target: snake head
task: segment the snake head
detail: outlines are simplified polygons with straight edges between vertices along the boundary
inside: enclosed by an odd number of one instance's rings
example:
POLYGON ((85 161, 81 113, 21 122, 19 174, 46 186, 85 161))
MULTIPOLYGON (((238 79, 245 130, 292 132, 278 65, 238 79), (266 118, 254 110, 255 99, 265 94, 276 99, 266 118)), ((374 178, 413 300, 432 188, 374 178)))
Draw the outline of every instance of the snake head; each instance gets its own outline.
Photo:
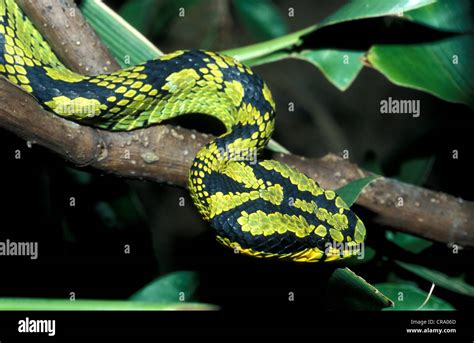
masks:
POLYGON ((283 163, 272 160, 265 160, 254 165, 244 162, 232 162, 220 173, 214 175, 212 185, 218 185, 217 188, 210 188, 210 195, 207 200, 211 225, 217 230, 217 241, 237 252, 259 258, 272 258, 302 262, 335 261, 363 254, 366 231, 364 224, 335 191, 323 189, 313 180, 299 171, 283 163))

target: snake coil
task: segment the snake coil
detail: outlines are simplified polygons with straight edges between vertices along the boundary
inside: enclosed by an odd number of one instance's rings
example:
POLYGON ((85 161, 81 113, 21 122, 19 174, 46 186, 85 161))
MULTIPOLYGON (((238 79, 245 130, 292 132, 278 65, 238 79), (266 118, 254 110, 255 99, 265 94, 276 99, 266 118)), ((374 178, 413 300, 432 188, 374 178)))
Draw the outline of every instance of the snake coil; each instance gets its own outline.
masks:
POLYGON ((234 59, 214 52, 198 50, 177 51, 153 60, 112 73, 93 76, 83 76, 68 69, 63 65, 37 30, 13 0, 0 0, 0 74, 33 96, 45 108, 67 119, 112 131, 129 130, 146 127, 183 114, 200 113, 216 117, 226 126, 226 133, 209 143, 196 155, 189 174, 189 190, 194 203, 202 216, 216 231, 218 241, 242 253, 256 257, 287 259, 300 262, 332 261, 348 257, 358 252, 359 246, 365 240, 365 226, 334 191, 323 189, 313 180, 294 168, 274 160, 255 161, 256 156, 267 144, 274 129, 275 105, 269 88, 252 70, 234 59))

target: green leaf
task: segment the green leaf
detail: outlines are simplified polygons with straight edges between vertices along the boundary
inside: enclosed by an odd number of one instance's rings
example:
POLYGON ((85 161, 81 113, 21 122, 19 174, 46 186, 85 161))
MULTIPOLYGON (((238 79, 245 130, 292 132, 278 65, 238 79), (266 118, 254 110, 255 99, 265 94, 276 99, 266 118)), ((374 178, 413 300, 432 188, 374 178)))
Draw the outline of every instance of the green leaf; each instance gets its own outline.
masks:
POLYGON ((421 90, 448 101, 466 104, 474 108, 474 78, 469 76, 471 72, 471 64, 474 59, 474 39, 472 35, 465 35, 428 43, 413 45, 380 45, 372 47, 367 56, 368 60, 373 67, 384 75, 392 82, 398 85, 421 90))
POLYGON ((387 274, 386 281, 388 283, 393 283, 398 284, 411 285, 417 287, 418 287, 418 285, 415 281, 411 280, 408 280, 401 277, 396 273, 392 271, 391 271, 387 274))
POLYGON ((433 245, 433 242, 413 235, 401 232, 393 232, 388 229, 385 233, 386 239, 392 242, 403 249, 416 254, 420 253, 424 250, 428 248, 433 245))
POLYGON ((426 292, 411 284, 385 283, 381 283, 374 286, 394 301, 394 307, 384 309, 387 310, 393 310, 397 311, 402 310, 455 310, 453 306, 444 300, 435 296, 432 293, 425 305, 422 305, 428 297, 429 293, 426 292))
POLYGON ((445 274, 438 271, 427 268, 423 266, 403 262, 399 261, 395 261, 398 265, 420 277, 433 283, 437 286, 442 287, 456 293, 472 297, 474 296, 474 286, 468 284, 464 281, 462 277, 451 277, 445 274))
POLYGON ((290 152, 284 147, 279 143, 272 139, 271 138, 266 148, 269 149, 269 150, 277 153, 290 154, 290 152))
MULTIPOLYGON (((323 52, 328 50, 308 50, 305 46, 305 39, 314 34, 322 27, 350 21, 392 15, 403 14, 407 19, 439 29, 450 29, 457 32, 470 30, 472 26, 465 0, 457 2, 444 0, 440 2, 428 1, 383 1, 362 0, 351 2, 317 25, 295 33, 267 42, 228 51, 226 52, 241 59, 252 65, 256 65, 286 58, 300 58, 308 60, 322 70, 325 76, 340 90, 346 90, 358 74, 363 65, 359 58, 349 66, 340 66, 340 68, 349 69, 347 77, 343 78, 333 71, 339 68, 329 68, 327 62, 337 63, 338 57, 331 58, 323 52), (308 59, 303 56, 309 54, 312 58, 308 59)), ((470 63, 473 59, 473 39, 471 34, 463 37, 455 37, 445 40, 422 44, 398 45, 377 45, 368 50, 368 60, 372 66, 394 83, 403 86, 418 89, 435 95, 445 100, 474 106, 474 78, 468 76, 470 72, 470 63)), ((364 53, 363 51, 352 51, 357 56, 364 53)), ((343 48, 339 54, 346 54, 343 48)))
POLYGON ((431 27, 441 30, 453 32, 468 32, 472 31, 472 20, 469 15, 465 15, 471 11, 469 0, 438 0, 434 3, 408 12, 404 14, 404 17, 431 27))
POLYGON ((342 91, 346 90, 353 82, 363 67, 362 60, 364 53, 363 51, 337 50, 323 49, 325 50, 305 50, 294 56, 297 58, 308 61, 320 69, 325 77, 335 85, 339 89, 342 91))
POLYGON ((469 76, 471 71, 471 62, 474 58, 474 38, 472 34, 472 19, 469 14, 470 5, 468 0, 453 1, 449 0, 439 0, 434 4, 405 13, 405 17, 413 21, 424 24, 436 29, 454 32, 470 32, 470 34, 424 44, 405 46, 376 46, 370 49, 368 56, 369 62, 395 84, 425 91, 448 101, 466 104, 474 108, 474 78, 469 76))
POLYGON ((322 21, 320 27, 332 25, 348 21, 372 18, 384 16, 389 16, 398 15, 401 13, 417 9, 435 3, 437 0, 386 0, 382 1, 378 0, 355 0, 350 2, 322 21))
MULTIPOLYGON (((345 50, 340 51, 327 49, 319 50, 304 49, 300 46, 303 36, 313 33, 321 27, 345 21, 394 14, 400 11, 413 9, 431 3, 433 0, 424 0, 404 2, 390 0, 382 3, 366 0, 358 0, 345 6, 318 26, 318 25, 256 45, 230 50, 224 52, 252 65, 257 65, 286 58, 297 58, 308 61, 317 66, 332 83, 341 90, 347 89, 363 67, 361 58, 365 52, 345 50)), ((123 67, 144 62, 159 56, 161 52, 103 3, 97 0, 85 0, 81 7, 87 19, 103 40, 123 67), (130 59, 130 63, 126 65, 125 60, 128 55, 130 59), (121 39, 117 40, 118 35, 121 39)), ((260 32, 269 37, 285 33, 287 29, 284 21, 271 2, 264 0, 257 1, 240 0, 233 3, 239 13, 247 13, 245 19, 247 24, 251 23, 256 31, 260 32)), ((172 11, 159 11, 160 15, 166 17, 166 13, 176 13, 174 6, 172 11)))
POLYGON ((233 56, 251 66, 277 61, 286 58, 296 58, 308 61, 320 69, 328 80, 341 91, 346 90, 353 82, 363 67, 362 58, 366 51, 322 49, 315 50, 305 46, 305 40, 316 33, 320 28, 345 22, 391 15, 396 15, 404 11, 408 11, 432 4, 436 0, 387 0, 383 1, 371 0, 356 0, 349 3, 324 20, 320 23, 296 32, 265 42, 248 46, 224 51, 229 55, 233 56))
MULTIPOLYGON (((467 32, 473 27, 468 13, 466 0, 457 1, 411 0, 355 0, 347 4, 320 23, 298 31, 261 43, 229 50, 223 52, 252 66, 288 58, 296 58, 308 61, 319 68, 330 82, 340 90, 348 89, 364 65, 360 58, 366 51, 351 51, 342 47, 338 50, 322 48, 315 49, 308 43, 319 29, 341 23, 364 19, 403 14, 402 18, 438 29, 467 32), (349 63, 340 63, 343 56, 348 56, 349 63)), ((474 78, 468 77, 470 70, 470 63, 473 59, 473 35, 467 35, 421 44, 393 45, 377 45, 369 48, 366 61, 395 84, 428 92, 448 101, 463 103, 474 108, 474 78)), ((98 0, 84 0, 82 7, 85 16, 123 66, 140 63, 158 56, 162 53, 135 30, 106 6, 98 0), (130 64, 124 63, 128 55, 130 64)), ((244 6, 250 1, 245 0, 237 2, 237 6, 244 6)), ((265 27, 277 27, 280 25, 265 25, 265 27)), ((258 15, 262 15, 261 11, 254 11, 258 15)))
POLYGON ((359 195, 366 186, 372 182, 383 177, 376 175, 371 175, 366 177, 355 180, 340 188, 336 192, 344 201, 350 208, 356 201, 359 195))
POLYGON ((198 285, 198 277, 195 272, 187 271, 178 271, 180 272, 175 272, 159 277, 135 293, 130 298, 130 300, 143 302, 162 303, 185 301, 189 301, 193 298, 198 285))
POLYGON ((77 300, 73 301, 69 300, 59 299, 29 298, 0 298, 0 311, 145 311, 168 310, 217 310, 217 306, 200 303, 155 303, 112 300, 77 300))
POLYGON ((122 6, 119 11, 119 15, 124 19, 136 29, 142 33, 146 35, 149 31, 152 22, 156 14, 156 0, 142 0, 138 1, 132 0, 127 0, 122 6))
POLYGON ((334 271, 329 280, 328 287, 328 302, 333 309, 356 310, 379 310, 393 305, 393 302, 383 294, 376 288, 368 283, 362 278, 346 267, 343 269, 339 268, 334 271))
MULTIPOLYGON (((318 68, 328 80, 337 88, 342 91, 346 90, 356 78, 363 67, 362 59, 365 53, 364 51, 341 50, 326 49, 318 50, 305 49, 299 52, 279 51, 271 52, 272 48, 264 48, 258 53, 262 56, 253 57, 252 52, 243 50, 245 47, 241 49, 234 49, 225 51, 224 53, 232 56, 244 62, 248 65, 253 67, 277 61, 288 58, 297 59, 309 62, 318 68), (267 50, 268 54, 263 53, 267 50)), ((280 38, 287 38, 291 41, 291 36, 287 35, 280 38)), ((279 44, 283 44, 283 39, 279 44)))
POLYGON ((84 0, 81 4, 81 10, 89 23, 99 36, 122 67, 134 65, 156 58, 163 53, 158 49, 139 32, 128 23, 120 16, 101 1, 99 0, 84 0))
POLYGON ((395 177, 399 180, 404 182, 416 185, 423 185, 428 177, 433 165, 435 158, 434 156, 427 157, 415 158, 406 161, 401 165, 399 175, 395 177))
POLYGON ((281 36, 288 33, 288 26, 284 18, 275 5, 270 0, 234 0, 232 3, 239 19, 249 32, 258 40, 265 40, 281 36))

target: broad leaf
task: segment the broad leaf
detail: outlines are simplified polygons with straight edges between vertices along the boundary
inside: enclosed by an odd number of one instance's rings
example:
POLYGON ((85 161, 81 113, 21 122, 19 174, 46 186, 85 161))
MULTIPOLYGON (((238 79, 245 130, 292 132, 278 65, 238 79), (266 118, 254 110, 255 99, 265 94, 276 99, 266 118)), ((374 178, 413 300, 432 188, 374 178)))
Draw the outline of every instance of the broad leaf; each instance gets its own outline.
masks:
POLYGON ((408 310, 454 310, 454 307, 450 304, 442 299, 435 296, 436 295, 431 294, 428 301, 425 304, 425 301, 428 297, 429 293, 426 292, 411 284, 385 283, 381 283, 374 286, 395 302, 393 307, 384 309, 385 310, 393 310, 397 311, 408 310))
MULTIPOLYGON (((349 3, 321 22, 305 29, 261 43, 229 50, 223 52, 251 65, 258 65, 288 58, 296 58, 308 61, 320 69, 330 82, 340 90, 346 90, 358 75, 364 64, 362 57, 367 51, 345 49, 342 45, 338 50, 327 48, 314 48, 311 43, 311 38, 322 28, 372 18, 391 16, 400 16, 400 20, 407 20, 439 29, 457 32, 469 32, 472 26, 468 13, 466 0, 455 1, 413 0, 356 0, 349 3)), ((425 91, 448 101, 462 103, 474 107, 474 77, 468 77, 473 56, 474 36, 470 35, 458 36, 422 44, 378 45, 372 46, 367 53, 366 60, 371 66, 383 74, 393 83, 425 91)), ((81 7, 86 17, 123 67, 144 62, 158 56, 162 53, 137 31, 99 0, 84 0, 81 7)), ((265 27, 282 27, 282 23, 265 27)), ((261 18, 254 22, 262 23, 261 18)), ((245 6, 246 0, 239 6, 245 6)))
POLYGON ((371 65, 386 76, 392 82, 398 85, 418 89, 432 94, 447 101, 466 104, 474 108, 474 78, 469 76, 471 69, 471 64, 474 59, 474 39, 472 35, 465 35, 428 43, 407 45, 381 45, 371 48, 367 57, 371 65))
POLYGON ((196 273, 188 271, 181 271, 179 272, 174 272, 158 278, 154 280, 143 288, 138 291, 130 297, 130 300, 144 302, 161 303, 185 301, 190 301, 193 297, 198 285, 198 278, 196 273))
POLYGON ((338 268, 334 272, 329 279, 327 295, 328 301, 328 306, 332 309, 357 310, 379 310, 393 305, 392 301, 383 294, 376 288, 347 268, 342 269, 338 268))
POLYGON ((420 253, 424 250, 428 248, 433 245, 433 242, 413 235, 401 232, 394 232, 387 230, 385 234, 386 239, 392 242, 403 249, 416 254, 420 253))
POLYGON ((468 284, 464 281, 462 277, 452 277, 438 271, 427 268, 419 265, 396 261, 398 265, 422 278, 431 282, 438 286, 460 294, 473 297, 474 295, 474 286, 468 284))
POLYGON ((412 10, 404 14, 404 17, 408 18, 416 22, 441 30, 455 32, 472 32, 472 20, 470 16, 466 14, 472 11, 470 0, 436 0, 436 2, 420 8, 412 10))
POLYGON ((385 16, 392 16, 399 15, 405 12, 414 10, 435 3, 437 0, 386 0, 382 1, 378 0, 353 0, 322 21, 320 27, 331 25, 348 21, 364 19, 385 16))
POLYGON ((338 50, 324 49, 322 50, 305 50, 298 54, 294 55, 297 58, 308 61, 320 69, 325 77, 340 89, 344 90, 348 88, 356 78, 363 67, 362 60, 364 55, 364 51, 338 50))
POLYGON ((423 185, 428 177, 433 165, 434 161, 434 155, 429 157, 425 157, 417 158, 410 159, 402 163, 399 174, 395 178, 401 181, 415 185, 423 185))
POLYGON ((340 188, 336 192, 345 202, 349 207, 353 205, 364 188, 372 182, 382 177, 378 175, 372 175, 366 177, 355 180, 340 188))

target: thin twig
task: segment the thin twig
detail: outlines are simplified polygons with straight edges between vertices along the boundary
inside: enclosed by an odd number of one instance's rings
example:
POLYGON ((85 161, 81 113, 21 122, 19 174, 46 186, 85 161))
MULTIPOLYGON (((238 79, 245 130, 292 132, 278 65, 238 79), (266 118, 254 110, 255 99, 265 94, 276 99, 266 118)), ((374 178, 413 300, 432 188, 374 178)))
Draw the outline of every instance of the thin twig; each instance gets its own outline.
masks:
POLYGON ((426 298, 422 304, 416 309, 418 311, 422 309, 423 309, 423 307, 427 304, 431 297, 436 284, 432 283, 430 290, 426 298))

